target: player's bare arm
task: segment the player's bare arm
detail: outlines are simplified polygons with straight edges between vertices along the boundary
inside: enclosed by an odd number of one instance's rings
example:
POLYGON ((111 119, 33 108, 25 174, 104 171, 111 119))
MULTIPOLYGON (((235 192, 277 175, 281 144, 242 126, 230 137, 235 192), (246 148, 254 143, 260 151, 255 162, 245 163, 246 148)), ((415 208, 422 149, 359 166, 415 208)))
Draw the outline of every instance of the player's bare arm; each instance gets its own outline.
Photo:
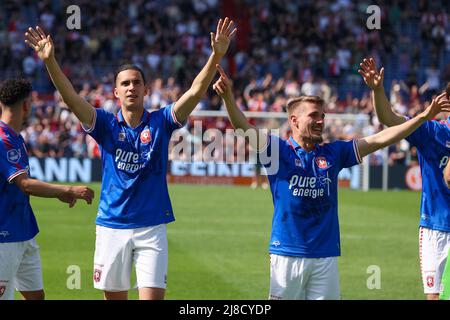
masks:
POLYGON ((450 112, 450 102, 446 97, 445 92, 435 98, 427 109, 415 117, 403 123, 386 129, 376 134, 361 139, 357 141, 360 156, 363 157, 377 150, 395 143, 408 136, 418 128, 426 121, 432 120, 435 116, 441 112, 450 112))
POLYGON ((241 129, 245 131, 249 129, 257 129, 250 124, 245 116, 241 110, 237 107, 233 93, 231 80, 230 80, 221 66, 217 64, 216 67, 220 74, 220 78, 213 84, 213 88, 218 95, 222 98, 225 104, 230 120, 232 124, 235 129, 241 129))
POLYGON ((407 119, 393 111, 389 101, 386 96, 383 84, 384 76, 384 68, 381 68, 379 72, 377 70, 375 62, 373 58, 363 59, 363 60, 360 64, 360 68, 358 72, 363 78, 366 84, 372 91, 373 100, 377 115, 381 123, 387 126, 391 126, 398 125, 405 122, 407 119))
POLYGON ((194 80, 189 90, 183 94, 181 98, 174 104, 174 110, 176 117, 179 122, 184 122, 191 113, 200 100, 206 93, 208 88, 211 83, 216 72, 216 64, 220 63, 221 58, 225 55, 229 46, 231 38, 236 34, 237 29, 233 28, 234 22, 227 17, 224 20, 220 19, 217 25, 216 33, 210 33, 212 52, 206 64, 194 80))
POLYGON ((446 183, 448 188, 450 188, 450 161, 449 161, 446 166, 444 170, 444 179, 446 183))
POLYGON ((86 186, 80 186, 58 185, 44 182, 30 178, 25 172, 15 177, 13 181, 25 194, 47 198, 57 198, 61 201, 69 204, 69 207, 73 207, 78 199, 84 199, 89 204, 91 204, 94 197, 94 191, 86 186))
POLYGON ((25 42, 33 49, 34 49, 40 59, 44 62, 53 83, 67 105, 75 114, 82 123, 89 127, 93 126, 95 111, 94 107, 81 97, 77 93, 70 82, 64 74, 55 58, 53 41, 50 35, 46 35, 42 29, 38 26, 34 29, 30 27, 25 34, 25 42))
MULTIPOLYGON (((220 74, 220 78, 213 84, 213 88, 215 91, 223 100, 231 123, 235 129, 241 129, 244 131, 253 130, 257 131, 258 129, 254 126, 250 124, 242 111, 237 107, 233 93, 231 80, 230 80, 221 66, 218 63, 216 66, 220 74)), ((257 139, 256 141, 248 141, 255 150, 260 150, 265 147, 268 139, 260 139, 259 135, 256 135, 257 139)))

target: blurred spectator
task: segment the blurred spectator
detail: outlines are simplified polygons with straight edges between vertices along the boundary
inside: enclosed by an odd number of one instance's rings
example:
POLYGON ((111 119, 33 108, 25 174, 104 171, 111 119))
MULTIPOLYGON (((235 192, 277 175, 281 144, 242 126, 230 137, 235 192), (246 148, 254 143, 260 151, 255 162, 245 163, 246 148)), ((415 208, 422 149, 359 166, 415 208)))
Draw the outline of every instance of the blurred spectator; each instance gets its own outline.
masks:
POLYGON ((408 149, 408 144, 402 146, 402 142, 399 142, 389 147, 389 156, 388 161, 389 165, 404 164, 406 164, 407 153, 408 149))
MULTIPOLYGON (((31 154, 38 156, 99 156, 98 148, 93 140, 85 135, 78 122, 51 85, 44 67, 23 43, 23 34, 28 26, 40 25, 52 35, 63 70, 83 97, 93 105, 111 112, 117 112, 119 106, 113 94, 113 72, 121 63, 130 62, 140 65, 146 74, 150 91, 144 102, 145 108, 151 111, 176 101, 187 88, 210 52, 209 35, 219 17, 229 14, 236 22, 239 30, 223 65, 230 73, 233 80, 237 104, 241 110, 259 112, 283 112, 287 99, 301 94, 320 95, 325 99, 327 112, 356 114, 369 117, 370 126, 363 128, 359 120, 344 122, 328 122, 324 137, 349 138, 363 134, 371 134, 380 130, 368 91, 356 72, 360 59, 370 56, 386 68, 385 87, 390 93, 390 102, 399 113, 412 117, 426 107, 430 100, 450 78, 450 43, 447 1, 393 1, 381 0, 376 3, 382 8, 382 30, 368 30, 361 16, 365 14, 366 4, 343 0, 326 1, 268 0, 263 2, 254 0, 239 1, 195 0, 160 1, 147 0, 119 1, 112 0, 96 1, 81 0, 77 3, 83 9, 82 30, 67 31, 64 21, 67 17, 64 8, 73 3, 67 0, 57 1, 45 0, 40 2, 24 1, 7 1, 0 4, 0 78, 7 78, 21 73, 33 80, 32 112, 31 125, 24 134, 31 154)), ((220 99, 211 90, 195 110, 224 110, 220 99)), ((231 126, 224 118, 214 119, 203 119, 205 128, 224 130, 231 126)), ((282 126, 281 121, 251 119, 255 122, 266 121, 265 125, 282 126)), ((372 160, 376 163, 379 159, 375 154, 372 160)))

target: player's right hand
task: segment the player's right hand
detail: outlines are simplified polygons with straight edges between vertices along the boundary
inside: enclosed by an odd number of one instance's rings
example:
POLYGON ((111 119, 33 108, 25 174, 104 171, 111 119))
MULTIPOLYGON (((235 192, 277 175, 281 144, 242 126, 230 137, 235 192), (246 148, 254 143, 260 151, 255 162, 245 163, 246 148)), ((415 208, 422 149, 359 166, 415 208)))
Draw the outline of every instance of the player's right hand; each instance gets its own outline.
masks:
POLYGON ((231 97, 232 93, 232 85, 230 80, 223 69, 219 64, 216 64, 216 68, 217 68, 220 74, 220 78, 213 84, 213 88, 220 97, 225 98, 231 97))
POLYGON ((53 42, 50 35, 45 35, 44 31, 37 25, 35 30, 31 26, 25 34, 25 42, 33 49, 34 49, 40 59, 44 61, 55 55, 54 54, 54 47, 53 42))
POLYGON ((370 59, 363 59, 363 63, 360 63, 360 68, 358 72, 363 78, 368 87, 373 90, 377 89, 382 87, 384 78, 384 68, 383 68, 378 72, 376 68, 375 62, 373 58, 368 58, 370 59))
POLYGON ((94 197, 94 191, 86 186, 70 186, 62 195, 58 197, 59 200, 66 203, 69 203, 69 207, 73 207, 78 199, 84 199, 88 204, 92 204, 92 200, 94 197))

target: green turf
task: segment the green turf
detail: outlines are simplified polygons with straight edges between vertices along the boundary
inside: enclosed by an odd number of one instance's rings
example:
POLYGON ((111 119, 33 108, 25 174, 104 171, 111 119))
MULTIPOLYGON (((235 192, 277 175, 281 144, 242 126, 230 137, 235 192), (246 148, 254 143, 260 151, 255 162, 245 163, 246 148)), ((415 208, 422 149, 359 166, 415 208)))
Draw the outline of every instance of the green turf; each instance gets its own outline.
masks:
MULTIPOLYGON (((168 226, 169 250, 169 263, 167 299, 266 299, 268 295, 269 279, 269 257, 267 252, 272 216, 272 207, 270 190, 255 190, 245 187, 170 185, 170 192, 177 221, 168 226)), ((418 255, 418 227, 420 194, 413 192, 387 192, 373 191, 366 193, 342 189, 339 197, 342 252, 339 262, 342 299, 423 299, 420 279, 418 255), (377 265, 381 271, 381 289, 367 289, 367 279, 372 275, 367 273, 367 267, 377 265)), ((94 219, 98 202, 98 197, 92 207, 80 202, 71 210, 55 199, 32 198, 32 203, 41 230, 37 239, 41 249, 46 297, 50 299, 102 299, 102 293, 92 288, 92 271, 95 235, 94 219), (71 275, 67 273, 67 268, 72 265, 79 266, 81 271, 81 289, 68 290, 66 282, 71 275)), ((137 298, 136 290, 131 290, 130 298, 137 298)), ((99 184, 93 184, 98 196, 99 184)))

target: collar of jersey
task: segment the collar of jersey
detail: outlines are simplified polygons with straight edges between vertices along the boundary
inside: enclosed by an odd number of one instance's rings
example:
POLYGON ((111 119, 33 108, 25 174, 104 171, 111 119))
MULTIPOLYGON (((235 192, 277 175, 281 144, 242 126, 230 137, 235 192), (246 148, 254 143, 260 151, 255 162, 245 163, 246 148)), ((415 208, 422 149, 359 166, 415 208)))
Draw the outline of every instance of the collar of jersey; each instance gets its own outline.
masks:
MULTIPOLYGON (((289 143, 292 148, 295 152, 301 151, 303 153, 309 153, 300 146, 291 135, 289 138, 289 143)), ((316 148, 316 144, 315 143, 313 150, 312 150, 313 152, 316 148)))
MULTIPOLYGON (((143 124, 141 123, 146 123, 149 121, 150 117, 150 113, 144 109, 142 115, 140 125, 139 123, 138 127, 143 124)), ((120 109, 117 114, 117 118, 118 122, 123 124, 127 125, 127 124, 123 116, 122 111, 121 109, 120 109)))
POLYGON ((7 124, 0 120, 0 126, 4 128, 11 134, 15 137, 19 136, 19 134, 15 132, 16 131, 7 124))

